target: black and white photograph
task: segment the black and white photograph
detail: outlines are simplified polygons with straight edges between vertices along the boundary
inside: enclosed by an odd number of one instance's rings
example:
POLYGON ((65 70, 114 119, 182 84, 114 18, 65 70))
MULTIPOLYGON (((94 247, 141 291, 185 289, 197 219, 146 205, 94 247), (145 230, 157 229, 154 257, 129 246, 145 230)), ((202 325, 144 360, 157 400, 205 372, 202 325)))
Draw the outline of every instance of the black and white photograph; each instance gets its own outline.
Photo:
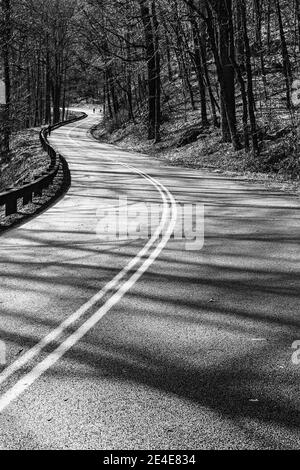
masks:
POLYGON ((0 453, 18 451, 67 451, 83 457, 82 464, 96 469, 112 465, 135 469, 144 465, 207 468, 204 457, 244 451, 300 451, 300 0, 0 0, 0 453))

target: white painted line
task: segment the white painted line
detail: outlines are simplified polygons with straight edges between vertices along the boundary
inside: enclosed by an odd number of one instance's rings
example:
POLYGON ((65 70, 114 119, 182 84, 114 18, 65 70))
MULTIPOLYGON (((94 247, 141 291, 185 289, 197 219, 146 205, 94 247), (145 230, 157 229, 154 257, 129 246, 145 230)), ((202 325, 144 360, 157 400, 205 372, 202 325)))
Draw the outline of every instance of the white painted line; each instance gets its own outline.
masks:
MULTIPOLYGON (((160 188, 160 183, 156 184, 150 177, 143 175, 146 178, 157 188, 163 200, 163 210, 161 222, 153 235, 144 247, 116 276, 88 301, 50 333, 44 337, 41 341, 5 369, 0 375, 0 385, 8 379, 13 374, 19 370, 40 353, 43 349, 56 340, 63 334, 66 329, 72 325, 78 320, 91 308, 105 296, 107 292, 116 288, 120 282, 126 275, 129 271, 135 267, 147 253, 160 236, 166 221, 166 217, 168 209, 168 203, 164 193, 160 188)), ((136 171, 140 174, 139 170, 136 171)))
POLYGON ((89 319, 74 333, 68 338, 52 353, 47 356, 46 359, 36 366, 0 398, 0 413, 14 400, 21 394, 74 345, 112 308, 137 281, 156 259, 168 241, 175 227, 177 215, 177 208, 175 199, 165 187, 153 178, 137 169, 126 164, 120 163, 120 165, 126 166, 142 176, 153 184, 159 192, 163 200, 163 213, 161 221, 153 236, 143 248, 114 279, 107 284, 103 289, 44 338, 40 342, 3 371, 0 375, 0 384, 7 380, 10 376, 22 368, 48 345, 59 338, 65 330, 81 317, 109 291, 117 288, 116 293, 89 319), (140 262, 160 236, 167 220, 168 212, 168 202, 164 193, 166 193, 171 203, 172 212, 172 216, 165 234, 156 248, 130 278, 120 286, 120 282, 124 277, 134 266, 140 262))
POLYGON ((63 334, 66 329, 72 325, 78 320, 91 308, 105 296, 110 291, 118 287, 118 285, 130 270, 134 268, 149 251, 153 244, 157 241, 161 234, 167 219, 168 207, 168 203, 166 198, 160 187, 153 182, 162 196, 163 202, 163 210, 161 222, 153 235, 147 243, 133 259, 107 284, 87 302, 71 315, 56 328, 32 348, 5 369, 0 375, 0 385, 8 379, 13 374, 22 368, 31 360, 40 353, 43 349, 56 340, 63 334))
POLYGON ((45 372, 51 367, 68 351, 81 339, 111 310, 133 286, 138 280, 147 270, 159 255, 169 240, 176 224, 177 212, 176 203, 172 196, 171 205, 172 203, 172 216, 171 221, 167 230, 161 241, 156 248, 133 275, 129 278, 109 300, 79 328, 64 341, 56 350, 51 353, 28 373, 22 378, 9 390, 0 398, 0 413, 23 393, 45 372))
MULTIPOLYGON (((161 221, 156 231, 144 247, 117 275, 94 296, 87 302, 38 343, 34 347, 29 350, 17 360, 6 368, 0 375, 0 385, 7 380, 10 376, 23 367, 46 347, 60 337, 68 327, 72 325, 85 314, 88 310, 105 296, 107 292, 117 287, 118 284, 133 267, 140 262, 142 257, 145 256, 150 249, 157 240, 160 235, 166 220, 165 215, 168 203, 164 193, 159 187, 160 183, 157 184, 150 179, 151 177, 147 175, 142 175, 146 178, 157 188, 163 200, 163 207, 164 209, 161 221)), ((67 134, 68 138, 72 140, 69 135, 72 130, 78 126, 78 123, 70 129, 67 134)), ((79 145, 75 142, 77 146, 79 145)))

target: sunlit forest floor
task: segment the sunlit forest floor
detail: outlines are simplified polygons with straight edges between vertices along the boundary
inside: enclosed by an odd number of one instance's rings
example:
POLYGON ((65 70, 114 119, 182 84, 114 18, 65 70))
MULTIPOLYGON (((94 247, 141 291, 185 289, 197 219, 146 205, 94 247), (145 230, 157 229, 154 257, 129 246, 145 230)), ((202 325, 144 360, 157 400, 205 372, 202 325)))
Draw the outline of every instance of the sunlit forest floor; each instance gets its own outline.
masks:
POLYGON ((15 133, 12 137, 11 142, 11 149, 10 162, 1 164, 0 179, 0 193, 11 187, 15 187, 29 181, 27 182, 33 181, 35 177, 41 174, 44 170, 48 168, 50 163, 48 155, 42 150, 39 138, 39 129, 30 129, 15 133))
MULTIPOLYGON (((196 102, 197 110, 192 110, 190 105, 180 99, 182 86, 181 81, 177 78, 163 94, 162 122, 161 131, 161 142, 154 144, 146 139, 147 133, 147 112, 146 107, 138 112, 135 122, 122 122, 122 116, 118 123, 108 118, 93 131, 95 137, 118 145, 123 148, 150 154, 166 161, 172 165, 199 169, 203 168, 233 176, 243 176, 248 180, 262 181, 267 185, 279 189, 300 192, 300 110, 287 111, 285 104, 285 92, 283 86, 282 74, 274 72, 268 76, 273 83, 272 90, 266 102, 260 86, 256 83, 256 89, 261 90, 257 97, 256 107, 257 131, 260 142, 260 155, 256 157, 243 149, 239 151, 233 151, 231 144, 222 142, 220 129, 214 127, 202 128, 200 120, 200 103, 196 102)), ((237 94, 237 118, 239 131, 242 141, 242 109, 240 96, 237 94)), ((192 84, 196 92, 196 82, 192 84)))
POLYGON ((172 165, 198 169, 208 169, 214 172, 218 172, 232 176, 243 176, 249 180, 264 182, 268 186, 283 190, 300 192, 300 184, 298 176, 300 172, 300 164, 295 157, 291 148, 291 135, 275 139, 264 144, 266 148, 258 161, 251 154, 247 154, 244 150, 233 152, 231 144, 222 142, 220 131, 212 128, 203 130, 196 141, 183 146, 179 146, 186 132, 193 127, 192 112, 187 123, 180 119, 164 123, 162 127, 162 142, 155 145, 145 139, 146 127, 143 123, 136 124, 132 123, 112 133, 108 133, 102 123, 93 132, 95 137, 117 145, 123 148, 149 154, 163 160, 172 165), (276 159, 282 149, 287 158, 276 159), (288 165, 292 166, 291 171, 288 165))

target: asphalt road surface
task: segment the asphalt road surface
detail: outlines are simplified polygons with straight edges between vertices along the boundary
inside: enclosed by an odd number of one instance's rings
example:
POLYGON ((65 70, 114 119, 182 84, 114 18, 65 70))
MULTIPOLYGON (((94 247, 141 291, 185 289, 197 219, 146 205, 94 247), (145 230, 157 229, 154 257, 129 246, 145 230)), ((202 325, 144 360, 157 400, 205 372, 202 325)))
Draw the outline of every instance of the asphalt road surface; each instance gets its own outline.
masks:
MULTIPOLYGON (((300 449, 299 387, 300 365, 292 362, 293 342, 300 339, 299 200, 292 195, 271 191, 262 186, 208 172, 169 167, 160 161, 96 142, 87 132, 97 118, 91 115, 83 121, 59 129, 51 134, 51 142, 68 160, 72 175, 72 185, 67 195, 42 215, 1 237, 1 293, 0 297, 1 325, 0 339, 5 343, 7 364, 0 369, 0 449, 300 449), (124 231, 126 205, 142 224, 136 227, 137 237, 126 238, 124 231), (191 234, 191 203, 198 245, 177 236, 182 226, 187 235, 191 234), (205 241, 201 247, 201 204, 205 205, 205 241), (119 199, 123 207, 119 211, 120 235, 116 238, 114 229, 119 199), (150 226, 149 235, 145 234, 144 226, 150 226)), ((130 219, 130 234, 134 234, 135 216, 130 219)))

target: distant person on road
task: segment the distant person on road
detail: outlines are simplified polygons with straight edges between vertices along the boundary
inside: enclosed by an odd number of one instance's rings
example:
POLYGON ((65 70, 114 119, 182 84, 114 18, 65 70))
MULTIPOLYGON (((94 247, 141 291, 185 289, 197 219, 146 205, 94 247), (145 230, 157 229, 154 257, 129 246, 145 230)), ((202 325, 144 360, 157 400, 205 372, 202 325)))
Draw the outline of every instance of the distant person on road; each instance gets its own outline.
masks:
POLYGON ((51 133, 51 125, 49 125, 48 128, 48 134, 50 137, 51 133))
POLYGON ((96 109, 94 107, 93 109, 93 113, 95 113, 96 109))

